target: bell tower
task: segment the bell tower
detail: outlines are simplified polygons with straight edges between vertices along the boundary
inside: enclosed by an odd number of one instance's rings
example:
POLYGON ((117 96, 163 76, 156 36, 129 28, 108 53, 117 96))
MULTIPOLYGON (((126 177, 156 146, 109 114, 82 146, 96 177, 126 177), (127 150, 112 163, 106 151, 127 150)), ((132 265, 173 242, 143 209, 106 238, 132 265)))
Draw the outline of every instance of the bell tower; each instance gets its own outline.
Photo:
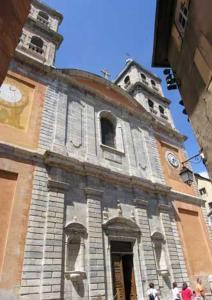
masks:
POLYGON ((37 0, 33 0, 31 6, 30 12, 28 18, 24 27, 22 33, 19 43, 16 49, 16 56, 22 60, 32 62, 49 66, 53 66, 56 52, 62 42, 63 38, 58 32, 58 28, 61 23, 63 18, 61 14, 48 6, 37 0))
POLYGON ((136 101, 144 107, 153 117, 166 126, 175 128, 172 117, 169 106, 171 101, 164 97, 161 85, 161 79, 146 69, 135 61, 131 59, 127 59, 125 67, 113 82, 123 89, 136 99, 136 101))

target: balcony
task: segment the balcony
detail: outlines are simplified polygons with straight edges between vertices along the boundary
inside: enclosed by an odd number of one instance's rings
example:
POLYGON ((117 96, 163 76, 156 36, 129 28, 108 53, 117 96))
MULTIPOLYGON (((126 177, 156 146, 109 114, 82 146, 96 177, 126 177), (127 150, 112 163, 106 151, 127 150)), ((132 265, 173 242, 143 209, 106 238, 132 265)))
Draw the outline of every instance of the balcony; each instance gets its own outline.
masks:
POLYGON ((49 20, 46 19, 39 15, 38 14, 37 19, 38 21, 43 24, 43 25, 48 27, 49 25, 49 20))
POLYGON ((43 48, 40 47, 32 43, 29 43, 29 49, 39 54, 43 55, 44 51, 43 48))

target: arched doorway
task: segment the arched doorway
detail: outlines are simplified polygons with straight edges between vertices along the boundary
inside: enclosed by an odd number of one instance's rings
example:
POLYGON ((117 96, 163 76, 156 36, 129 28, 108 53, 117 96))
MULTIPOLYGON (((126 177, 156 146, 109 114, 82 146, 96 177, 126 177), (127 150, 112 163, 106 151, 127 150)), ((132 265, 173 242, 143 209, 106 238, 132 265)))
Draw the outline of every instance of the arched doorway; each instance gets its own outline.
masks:
POLYGON ((140 287, 135 283, 138 282, 138 277, 140 277, 140 273, 138 263, 139 259, 138 250, 138 245, 140 238, 140 230, 136 223, 129 219, 122 217, 116 217, 107 221, 103 226, 107 237, 106 242, 108 250, 106 259, 109 263, 107 278, 109 289, 109 298, 116 300, 136 300, 140 298, 142 287, 140 287))

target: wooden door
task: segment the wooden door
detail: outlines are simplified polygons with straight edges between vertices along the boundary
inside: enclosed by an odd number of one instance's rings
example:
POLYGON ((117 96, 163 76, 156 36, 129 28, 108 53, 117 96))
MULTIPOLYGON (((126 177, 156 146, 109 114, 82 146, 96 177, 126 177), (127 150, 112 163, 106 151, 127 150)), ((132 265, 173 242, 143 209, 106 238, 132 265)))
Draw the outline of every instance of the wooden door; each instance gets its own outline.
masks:
POLYGON ((122 258, 123 270, 125 285, 125 296, 126 300, 137 300, 137 296, 136 289, 134 272, 133 263, 133 255, 131 254, 129 255, 123 255, 122 258))
POLYGON ((131 277, 131 287, 130 296, 130 300, 137 300, 136 286, 135 282, 134 269, 135 268, 132 268, 131 277))
POLYGON ((125 293, 124 278, 123 273, 122 256, 117 254, 113 254, 111 255, 112 259, 112 267, 113 285, 113 292, 114 300, 126 300, 125 295, 125 293))

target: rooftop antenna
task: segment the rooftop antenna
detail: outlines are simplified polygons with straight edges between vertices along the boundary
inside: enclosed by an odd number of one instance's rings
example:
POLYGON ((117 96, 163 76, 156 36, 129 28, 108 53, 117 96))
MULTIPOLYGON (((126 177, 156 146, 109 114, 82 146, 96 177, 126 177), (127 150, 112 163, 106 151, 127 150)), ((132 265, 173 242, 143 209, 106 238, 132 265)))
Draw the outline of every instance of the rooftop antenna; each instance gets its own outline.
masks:
POLYGON ((102 69, 101 72, 102 73, 104 78, 108 80, 111 75, 106 69, 102 69))

